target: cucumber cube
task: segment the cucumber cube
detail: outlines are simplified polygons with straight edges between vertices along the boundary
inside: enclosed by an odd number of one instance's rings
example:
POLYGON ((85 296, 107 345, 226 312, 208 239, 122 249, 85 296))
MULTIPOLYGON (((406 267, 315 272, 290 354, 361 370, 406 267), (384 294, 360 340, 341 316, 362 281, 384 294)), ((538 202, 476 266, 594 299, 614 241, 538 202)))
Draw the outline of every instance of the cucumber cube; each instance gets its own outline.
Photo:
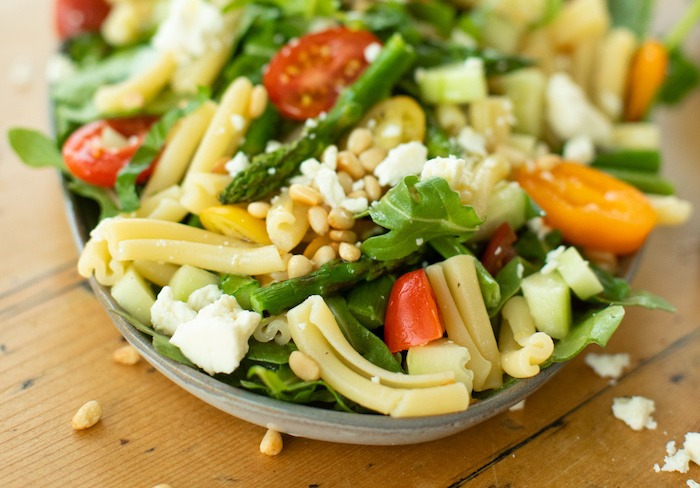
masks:
POLYGON ((537 329, 556 339, 563 339, 569 332, 571 325, 571 299, 569 286, 557 270, 545 274, 538 272, 528 276, 521 282, 521 287, 537 329))
POLYGON ((175 299, 186 302, 192 292, 210 284, 218 284, 219 281, 217 275, 206 270, 189 265, 183 265, 178 269, 170 280, 169 285, 172 289, 175 299))
POLYGON ((556 257, 557 269, 563 278, 578 298, 584 300, 603 291, 603 286, 589 266, 587 261, 583 259, 575 247, 570 247, 556 257))

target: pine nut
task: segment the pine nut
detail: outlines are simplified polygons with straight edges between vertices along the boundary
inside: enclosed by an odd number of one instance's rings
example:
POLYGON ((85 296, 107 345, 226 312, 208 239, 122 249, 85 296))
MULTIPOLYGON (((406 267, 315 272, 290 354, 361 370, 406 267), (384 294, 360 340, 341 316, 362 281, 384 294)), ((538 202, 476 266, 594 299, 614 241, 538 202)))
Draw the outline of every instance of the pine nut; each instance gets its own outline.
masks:
POLYGON ((324 245, 317 250, 314 255, 312 259, 316 266, 320 267, 336 258, 336 251, 329 245, 324 245))
POLYGON ((248 213, 252 216, 261 219, 265 219, 271 207, 270 203, 264 202, 251 202, 247 208, 248 213))
POLYGON ((372 175, 367 175, 363 178, 364 182, 364 189, 370 202, 375 201, 380 199, 382 195, 382 189, 376 177, 372 175))
POLYGON ((345 242, 341 242, 339 246, 339 255, 344 261, 353 262, 359 260, 361 256, 361 250, 355 245, 351 243, 345 242))
POLYGON ((360 179, 365 174, 365 170, 358 159, 356 155, 349 151, 342 151, 338 153, 338 169, 347 172, 355 180, 360 179))
POLYGON ((354 228, 355 221, 351 213, 345 209, 341 207, 336 207, 331 210, 328 215, 328 223, 332 228, 340 230, 348 230, 354 228))
POLYGON ((329 228, 328 217, 328 212, 324 207, 320 206, 313 206, 308 209, 307 217, 310 225, 313 231, 320 235, 324 235, 328 232, 329 228))
POLYGON ((295 349, 289 356, 289 366, 294 374, 303 380, 308 381, 317 381, 320 377, 320 367, 313 359, 302 352, 295 349))
POLYGON ((338 180, 343 189, 346 194, 352 192, 352 186, 354 182, 353 178, 347 172, 343 171, 338 171, 337 174, 338 180))
POLYGON ((248 116, 253 119, 260 117, 264 112, 267 106, 268 100, 268 95, 264 86, 260 85, 255 85, 252 90, 250 96, 248 108, 248 116))
POLYGON ((297 184, 292 184, 289 188, 289 196, 295 201, 309 206, 317 205, 322 202, 322 197, 319 191, 309 186, 297 184))
POLYGON ((348 198, 368 198, 368 197, 367 193, 363 190, 358 190, 352 192, 347 195, 348 198))
POLYGON ((353 243, 357 241, 357 237, 356 233, 350 230, 331 230, 329 233, 329 237, 334 241, 340 242, 353 243))
POLYGON ((359 156, 359 160, 361 164, 367 172, 373 172, 376 167, 385 159, 387 155, 387 151, 380 147, 376 146, 368 149, 362 152, 359 156))
POLYGON ((373 142, 373 136, 370 130, 366 128, 356 128, 349 134, 347 144, 347 149, 356 155, 360 154, 372 146, 373 142))
POLYGON ((294 278, 307 275, 309 273, 313 270, 313 263, 306 257, 302 255, 293 255, 290 259, 287 265, 287 270, 288 278, 294 278))
POLYGON ((89 428, 95 425, 100 419, 103 413, 101 405, 95 400, 91 400, 81 406, 74 416, 71 423, 74 430, 81 430, 89 428))
POLYGON ((283 442, 282 438, 281 433, 271 429, 268 429, 262 439, 260 445, 260 453, 270 456, 275 456, 279 454, 282 450, 283 446, 283 442))
POLYGON ((139 362, 141 358, 137 350, 133 346, 129 345, 125 345, 115 350, 113 354, 113 360, 119 364, 128 365, 134 365, 139 362))

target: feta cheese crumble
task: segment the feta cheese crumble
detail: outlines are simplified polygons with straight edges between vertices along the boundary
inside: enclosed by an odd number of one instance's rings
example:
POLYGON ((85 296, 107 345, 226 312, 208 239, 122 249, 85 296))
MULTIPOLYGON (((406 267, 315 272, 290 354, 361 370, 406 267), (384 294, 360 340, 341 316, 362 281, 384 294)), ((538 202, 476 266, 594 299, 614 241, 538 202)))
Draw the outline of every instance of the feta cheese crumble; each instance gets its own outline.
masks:
POLYGON ((155 330, 168 335, 172 335, 182 323, 188 322, 196 317, 197 313, 186 303, 176 299, 171 286, 166 286, 161 289, 151 309, 151 321, 155 330))
POLYGON ((170 340, 172 344, 178 346, 184 355, 199 367, 211 375, 218 373, 228 374, 234 371, 238 366, 248 350, 248 340, 260 322, 261 315, 241 308, 234 297, 224 294, 215 301, 201 309, 193 319, 179 325, 170 340))
POLYGON ((393 186, 399 183, 405 176, 412 175, 419 175, 427 161, 428 150, 422 143, 415 141, 401 144, 390 150, 387 156, 374 170, 374 174, 382 186, 393 186))
POLYGON ((593 369, 598 376, 605 378, 611 378, 616 379, 620 377, 624 369, 630 365, 630 357, 628 353, 608 354, 603 354, 589 353, 584 357, 584 362, 593 369))
POLYGON ((657 423, 652 417, 655 407, 654 401, 640 396, 634 396, 630 397, 619 397, 614 399, 612 409, 614 416, 624 422, 634 430, 651 429, 656 429, 657 423))

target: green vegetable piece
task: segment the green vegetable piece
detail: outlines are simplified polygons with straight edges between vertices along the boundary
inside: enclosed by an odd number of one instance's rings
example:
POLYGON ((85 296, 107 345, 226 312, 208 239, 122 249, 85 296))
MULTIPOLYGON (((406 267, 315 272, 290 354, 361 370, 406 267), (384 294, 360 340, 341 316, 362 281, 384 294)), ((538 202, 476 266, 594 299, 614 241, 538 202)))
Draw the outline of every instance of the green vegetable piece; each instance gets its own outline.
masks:
POLYGON ((482 60, 485 74, 487 76, 502 75, 532 65, 533 61, 529 59, 517 56, 505 55, 493 49, 484 49, 467 46, 463 44, 452 43, 423 37, 420 41, 415 44, 416 56, 415 67, 429 68, 463 62, 468 58, 478 58, 482 60))
POLYGON ((495 306, 487 307, 488 311, 489 317, 493 318, 499 313, 505 303, 520 290, 522 281, 525 277, 537 271, 536 267, 520 257, 515 257, 506 264, 496 276, 495 278, 500 290, 500 300, 495 306))
POLYGON ((100 211, 99 220, 110 217, 114 217, 119 213, 119 209, 113 199, 111 192, 107 189, 91 185, 80 180, 70 177, 66 177, 67 181, 67 188, 73 193, 80 196, 94 201, 98 204, 100 211))
POLYGON ((608 168, 599 168, 607 173, 635 187, 645 193, 664 195, 675 195, 675 187, 670 181, 658 175, 646 172, 620 169, 607 167, 608 168))
POLYGON ((355 262, 346 262, 339 260, 331 261, 312 273, 299 277, 272 284, 253 291, 250 296, 251 308, 261 314, 265 312, 275 315, 300 303, 312 295, 330 296, 346 289, 363 280, 372 280, 384 275, 416 264, 422 257, 420 252, 402 259, 381 262, 370 259, 365 256, 355 262))
POLYGON ((218 278, 216 274, 194 266, 188 265, 183 265, 174 273, 168 284, 172 289, 175 299, 182 301, 187 301, 191 293, 210 284, 218 284, 218 278))
POLYGON ((555 345, 553 353, 547 361, 540 366, 544 368, 553 363, 567 361, 572 359, 576 356, 588 345, 594 343, 604 347, 621 322, 624 316, 624 308, 620 306, 611 306, 601 310, 589 312, 583 319, 574 326, 566 337, 558 341, 555 345))
POLYGON ((252 310, 251 299, 251 294, 253 293, 261 287, 260 283, 252 277, 245 275, 222 275, 220 279, 220 287, 224 293, 234 296, 241 307, 247 310, 252 310))
POLYGON ((554 258, 557 264, 557 269, 566 282, 579 299, 584 300, 603 291, 603 286, 600 282, 595 274, 590 267, 588 262, 583 259, 578 251, 575 247, 570 247, 554 258))
POLYGON ((666 78, 657 95, 657 102, 672 105, 677 105, 692 91, 700 84, 700 69, 685 54, 681 49, 674 49, 669 52, 669 59, 668 72, 666 78))
POLYGON ((238 174, 220 196, 221 202, 226 204, 258 200, 277 190, 296 172, 303 161, 311 157, 316 157, 331 143, 335 141, 347 130, 356 124, 370 107, 387 95, 393 86, 410 66, 413 60, 413 49, 398 35, 394 35, 386 44, 376 59, 353 84, 345 88, 341 93, 334 106, 325 117, 318 117, 313 124, 307 124, 303 133, 299 138, 273 152, 259 154, 253 158, 249 167, 238 174))
POLYGON ((392 286, 395 281, 395 277, 391 275, 385 275, 375 280, 359 283, 350 290, 347 297, 347 304, 348 308, 361 324, 368 329, 373 330, 383 325, 387 306, 392 286))
POLYGON ((265 342, 261 342, 251 338, 249 341, 249 348, 246 357, 248 360, 277 365, 288 364, 289 360, 289 356, 293 351, 297 349, 292 342, 282 345, 278 344, 273 341, 265 342))
POLYGON ((476 230, 481 221, 471 206, 462 205, 458 194, 452 190, 443 178, 431 178, 427 180, 421 180, 416 176, 408 176, 400 183, 391 189, 376 203, 370 207, 369 212, 372 219, 375 223, 389 230, 387 233, 367 239, 362 245, 362 251, 374 259, 381 260, 400 259, 419 249, 424 243, 436 238, 446 236, 454 236, 466 239, 476 230))
POLYGON ((661 157, 660 152, 656 150, 635 149, 621 150, 599 153, 591 164, 591 166, 604 170, 609 169, 629 170, 641 172, 657 173, 660 169, 661 165, 661 157))
POLYGON ((131 315, 144 324, 151 324, 151 315, 150 311, 156 299, 155 295, 151 286, 142 276, 132 269, 130 269, 110 288, 110 293, 117 303, 131 315))
POLYGON ((352 347, 366 359, 377 366, 389 371, 401 373, 404 372, 400 364, 392 354, 384 342, 377 336, 361 324, 353 315, 348 308, 345 299, 339 296, 334 296, 324 299, 327 305, 334 315, 341 331, 352 347))
POLYGON ((673 313, 676 310, 674 306, 664 299, 648 291, 633 289, 627 281, 621 278, 614 276, 608 272, 596 266, 592 266, 592 269, 602 284, 604 289, 602 293, 590 298, 589 302, 608 305, 631 306, 640 306, 645 308, 659 310, 673 313))
POLYGON ((608 7, 611 17, 613 26, 620 27, 625 27, 634 32, 638 39, 644 39, 649 31, 649 27, 654 6, 654 0, 608 0, 608 7))
POLYGON ((209 97, 204 93, 199 93, 184 107, 177 107, 170 110, 151 126, 143 142, 131 159, 118 173, 115 185, 115 189, 120 201, 121 211, 128 212, 137 210, 140 205, 139 197, 136 190, 136 180, 141 173, 148 168, 160 152, 172 127, 181 119, 198 108, 209 97))
POLYGON ((569 332, 572 320, 571 298, 569 286, 556 270, 546 274, 540 272, 534 273, 523 279, 521 283, 521 289, 526 300, 537 329, 556 339, 563 339, 569 332))
POLYGON ((35 168, 51 167, 59 170, 67 174, 69 173, 64 161, 60 150, 55 141, 43 134, 35 130, 23 128, 13 128, 8 131, 8 140, 10 145, 16 154, 25 165, 35 168))

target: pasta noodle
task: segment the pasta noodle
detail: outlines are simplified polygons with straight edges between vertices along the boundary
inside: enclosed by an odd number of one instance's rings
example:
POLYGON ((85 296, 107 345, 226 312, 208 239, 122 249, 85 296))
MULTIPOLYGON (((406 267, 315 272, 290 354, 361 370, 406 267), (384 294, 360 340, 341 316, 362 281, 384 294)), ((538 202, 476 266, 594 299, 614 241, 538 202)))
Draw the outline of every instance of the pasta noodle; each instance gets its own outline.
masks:
POLYGON ((94 102, 99 111, 106 114, 126 112, 141 108, 158 95, 170 80, 177 66, 177 62, 172 54, 167 53, 158 55, 154 62, 150 64, 148 68, 142 72, 129 78, 123 82, 112 85, 103 86, 95 93, 94 102))
POLYGON ((396 417, 403 417, 439 414, 467 410, 470 400, 469 392, 463 383, 454 383, 434 387, 410 389, 389 387, 359 374, 348 367, 336 355, 333 349, 314 322, 312 316, 313 305, 326 307, 321 297, 314 296, 289 311, 288 318, 292 337, 299 350, 315 361, 319 365, 321 378, 341 394, 367 408, 396 417))
POLYGON ((197 173, 195 174, 190 174, 187 182, 182 186, 183 192, 180 202, 187 210, 195 214, 199 214, 203 209, 220 204, 218 196, 226 187, 230 183, 231 179, 229 175, 213 173, 197 173))
POLYGON ((126 269, 126 263, 120 262, 112 259, 112 254, 109 249, 109 243, 105 240, 89 239, 80 255, 77 266, 79 274, 86 278, 94 274, 96 281, 101 284, 107 286, 111 286, 124 276, 126 269))
POLYGON ((140 206, 135 215, 139 218, 145 218, 163 220, 174 222, 179 222, 187 215, 188 211, 180 202, 182 191, 179 186, 175 185, 149 197, 142 199, 140 206))
POLYGON ((286 318, 282 316, 278 316, 270 319, 264 320, 258 325, 253 333, 253 337, 260 342, 268 342, 273 341, 280 345, 284 345, 290 342, 291 338, 291 334, 286 318))
POLYGON ((196 110, 177 123, 168 136, 168 140, 155 168, 146 185, 143 192, 143 196, 149 196, 178 183, 182 180, 192 157, 198 146, 216 110, 216 104, 212 101, 207 101, 196 110))
POLYGON ((288 191, 284 190, 273 202, 266 219, 266 226, 270 241, 278 247, 281 251, 286 252, 290 251, 301 242, 309 228, 308 213, 308 206, 299 203, 292 200, 288 191))
POLYGON ((520 296, 514 296, 503 307, 503 321, 499 335, 499 343, 501 354, 501 364, 505 372, 511 376, 517 378, 531 377, 539 373, 541 364, 551 356, 554 346, 552 338, 543 332, 536 332, 534 321, 531 316, 526 300, 520 296))

